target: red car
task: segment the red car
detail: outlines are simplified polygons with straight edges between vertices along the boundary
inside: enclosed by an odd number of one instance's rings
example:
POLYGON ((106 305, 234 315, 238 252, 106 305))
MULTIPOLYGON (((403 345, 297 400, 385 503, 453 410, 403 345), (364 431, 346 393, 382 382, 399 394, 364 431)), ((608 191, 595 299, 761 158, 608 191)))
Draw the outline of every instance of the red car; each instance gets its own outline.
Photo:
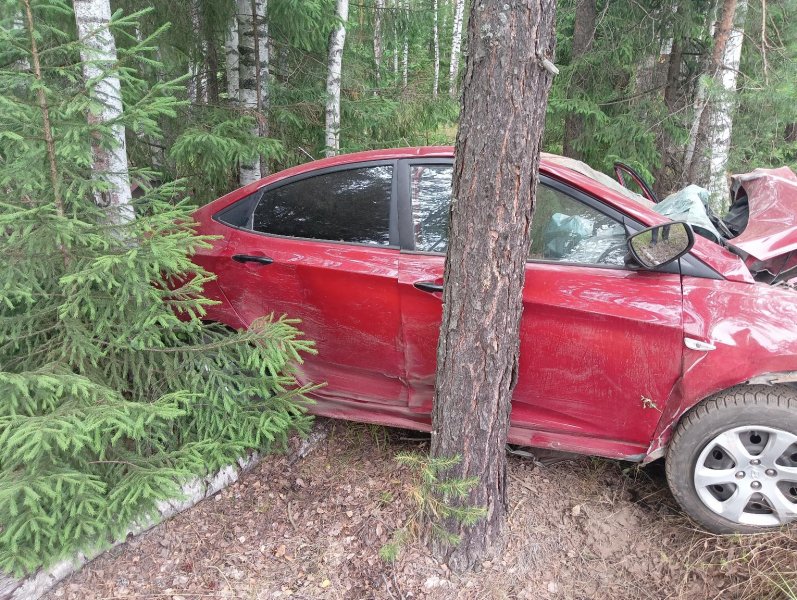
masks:
MULTIPOLYGON (((520 375, 514 394, 509 439, 511 443, 644 462, 666 456, 668 478, 674 496, 693 518, 714 532, 749 531, 781 525, 797 517, 797 292, 787 281, 797 265, 797 178, 789 170, 758 171, 737 181, 732 209, 725 221, 689 208, 683 215, 694 227, 672 220, 672 201, 656 204, 581 163, 552 155, 543 155, 523 300, 520 375)), ((300 367, 300 379, 328 384, 317 393, 314 414, 428 431, 430 427, 451 186, 453 147, 427 147, 364 152, 317 161, 277 173, 216 200, 195 213, 201 233, 222 236, 195 260, 219 276, 205 291, 218 302, 209 317, 234 328, 244 328, 270 312, 301 318, 303 332, 316 343, 318 352, 300 367)))

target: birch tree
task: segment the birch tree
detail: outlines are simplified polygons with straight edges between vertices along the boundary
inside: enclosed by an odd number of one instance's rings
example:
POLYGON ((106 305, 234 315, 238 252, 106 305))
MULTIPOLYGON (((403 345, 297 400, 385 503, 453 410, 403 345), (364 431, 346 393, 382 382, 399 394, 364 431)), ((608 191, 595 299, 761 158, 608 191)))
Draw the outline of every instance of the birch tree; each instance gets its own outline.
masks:
POLYGON ((382 19, 385 6, 385 0, 375 0, 373 28, 374 28, 374 37, 373 46, 375 69, 375 80, 377 89, 381 86, 381 72, 383 49, 382 26, 382 19))
POLYGON ((334 156, 338 154, 340 146, 340 129, 341 125, 340 104, 342 63, 348 17, 349 0, 336 0, 336 22, 329 37, 326 89, 327 98, 325 116, 325 135, 326 157, 334 156))
POLYGON ((457 96, 457 84, 459 76, 459 63, 461 48, 462 31, 464 15, 465 0, 455 0, 455 10, 453 22, 451 53, 449 72, 449 94, 454 100, 457 96))
POLYGON ((393 73, 397 78, 399 69, 399 43, 398 28, 397 24, 399 12, 400 0, 394 0, 393 21, 393 26, 394 49, 392 58, 393 66, 393 73))
POLYGON ((740 65, 747 7, 747 0, 740 0, 736 9, 735 24, 728 37, 722 56, 721 70, 717 77, 720 88, 710 116, 708 139, 709 158, 708 163, 708 188, 713 206, 717 211, 721 210, 728 197, 727 165, 731 146, 732 118, 735 102, 737 76, 740 65))
POLYGON ((713 28, 714 45, 703 77, 699 84, 694 107, 694 115, 684 162, 684 170, 687 174, 687 180, 691 183, 707 186, 708 133, 710 121, 712 95, 721 85, 719 78, 721 74, 725 49, 732 30, 737 7, 737 0, 724 0, 720 19, 713 28))
MULTIPOLYGON (((268 127, 267 112, 269 104, 269 54, 266 0, 238 0, 239 72, 239 103, 254 114, 256 123, 252 130, 253 135, 263 137, 268 135, 268 127)), ((242 186, 262 178, 266 171, 263 157, 254 157, 251 161, 241 164, 239 180, 242 186)))
POLYGON ((206 75, 204 69, 202 68, 203 58, 207 54, 207 50, 205 42, 201 35, 202 29, 200 14, 199 0, 190 0, 189 6, 192 28, 196 35, 199 39, 198 48, 194 48, 189 59, 189 71, 191 76, 188 85, 188 92, 189 100, 193 103, 204 103, 207 101, 206 90, 206 75))
POLYGON ((440 55, 439 33, 438 24, 438 15, 439 11, 438 0, 433 0, 433 48, 434 56, 433 89, 433 98, 437 99, 439 90, 440 55))
POLYGON ((123 224, 134 219, 134 212, 132 208, 124 125, 113 123, 119 120, 123 110, 120 79, 115 72, 117 59, 116 43, 110 30, 111 12, 109 0, 74 0, 74 11, 78 35, 83 42, 80 53, 83 73, 91 98, 95 103, 88 112, 88 124, 106 127, 111 133, 112 140, 100 139, 98 134, 92 141, 93 176, 98 185, 95 194, 95 203, 107 209, 109 221, 116 224, 123 224))
POLYGON ((402 78, 403 88, 407 88, 408 80, 409 42, 407 27, 408 27, 409 13, 409 0, 401 0, 402 15, 404 24, 403 31, 402 63, 402 78))
POLYGON ((236 6, 236 12, 230 20, 225 39, 225 69, 227 85, 227 94, 230 103, 237 104, 239 100, 239 61, 239 45, 237 5, 236 6))

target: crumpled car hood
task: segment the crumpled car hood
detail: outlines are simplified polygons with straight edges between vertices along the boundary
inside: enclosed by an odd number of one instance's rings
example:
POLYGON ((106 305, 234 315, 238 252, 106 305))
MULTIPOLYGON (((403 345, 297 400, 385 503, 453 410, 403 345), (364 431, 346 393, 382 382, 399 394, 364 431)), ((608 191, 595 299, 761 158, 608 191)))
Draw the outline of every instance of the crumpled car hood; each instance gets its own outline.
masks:
POLYGON ((781 256, 785 256, 797 249, 797 175, 786 166, 775 169, 757 169, 747 174, 733 176, 731 188, 733 200, 730 211, 724 220, 732 230, 736 227, 741 233, 729 240, 730 244, 762 263, 781 256))

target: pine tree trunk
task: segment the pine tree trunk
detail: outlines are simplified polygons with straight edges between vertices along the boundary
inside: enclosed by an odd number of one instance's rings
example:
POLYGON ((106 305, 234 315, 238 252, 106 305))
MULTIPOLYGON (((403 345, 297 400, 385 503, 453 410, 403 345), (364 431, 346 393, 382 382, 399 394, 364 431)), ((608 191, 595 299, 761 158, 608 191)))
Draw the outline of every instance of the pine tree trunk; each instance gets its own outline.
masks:
POLYGON ((437 367, 431 452, 434 458, 463 457, 459 464, 440 476, 447 478, 477 478, 478 482, 469 494, 467 505, 487 507, 487 516, 469 528, 450 518, 444 525, 462 538, 458 546, 448 547, 436 542, 436 551, 454 571, 472 567, 501 532, 507 505, 506 445, 511 397, 517 378, 524 269, 530 243, 530 228, 547 100, 553 76, 543 66, 540 58, 553 58, 555 1, 498 2, 475 0, 470 14, 467 63, 463 86, 461 117, 456 146, 449 244, 444 275, 443 312, 437 355, 437 367))
POLYGON ((452 99, 456 99, 457 95, 457 87, 459 75, 459 63, 461 48, 462 31, 464 15, 465 0, 455 0, 455 10, 452 35, 451 57, 449 67, 449 94, 452 99))
POLYGON ((437 99, 439 91, 440 56, 439 32, 438 25, 438 15, 439 11, 438 0, 433 0, 433 41, 434 63, 433 90, 433 98, 437 99))
MULTIPOLYGON (((596 25, 596 7, 595 0, 578 0, 575 13, 575 18, 573 40, 572 61, 576 62, 589 52, 593 43, 596 25)), ((583 158, 583 154, 577 147, 577 141, 584 135, 584 119, 582 115, 571 113, 566 115, 564 128, 563 155, 579 159, 583 158)), ((585 75, 583 68, 577 68, 572 77, 567 96, 571 98, 580 94, 583 90, 585 75)))
MULTIPOLYGON (((36 32, 30 0, 23 0, 25 15, 21 18, 23 28, 27 27, 34 77, 39 84, 36 91, 37 99, 42 116, 42 131, 45 143, 48 160, 50 183, 52 190, 56 213, 60 218, 65 216, 65 208, 63 198, 60 191, 60 180, 58 172, 57 159, 55 147, 55 141, 51 124, 49 109, 42 73, 38 48, 36 40, 36 32)), ((64 260, 68 260, 65 254, 64 260)))
POLYGON ((408 83, 408 69, 409 47, 407 25, 409 17, 409 0, 402 0, 403 15, 405 24, 404 26, 402 60, 402 76, 403 88, 406 88, 408 83))
POLYGON ((709 155, 708 166, 708 187, 713 208, 719 213, 723 212, 729 199, 729 188, 726 170, 730 152, 733 115, 735 102, 737 75, 740 65, 747 5, 747 0, 739 0, 735 13, 734 26, 727 39, 723 53, 720 73, 716 74, 721 86, 719 95, 712 104, 709 123, 708 140, 709 155))
MULTIPOLYGON (((239 100, 241 105, 259 121, 259 109, 258 102, 260 93, 258 87, 258 73, 256 57, 257 48, 256 39, 256 22, 255 11, 251 0, 238 0, 239 70, 239 100)), ((243 186, 258 180, 261 176, 260 161, 259 156, 240 164, 239 183, 243 186)), ((259 136, 260 132, 259 124, 257 121, 252 130, 252 135, 259 136)))
POLYGON ((382 18, 385 6, 385 0, 375 0, 374 17, 374 40, 373 45, 375 68, 375 81, 377 90, 381 87, 381 71, 383 50, 382 27, 382 18))
MULTIPOLYGON (((711 102, 709 90, 702 80, 699 85, 695 105, 695 113, 685 160, 685 170, 688 182, 704 186, 708 186, 708 158, 709 154, 708 141, 708 131, 710 122, 711 102)), ((704 74, 720 85, 719 77, 721 70, 726 45, 732 29, 737 6, 737 0, 724 0, 721 19, 716 25, 713 35, 714 43, 710 59, 704 74)))
MULTIPOLYGON (((654 171, 655 178, 654 185, 654 191, 661 198, 665 197, 676 185, 679 174, 679 166, 681 149, 673 141, 667 131, 663 130, 659 139, 659 151, 661 158, 661 166, 654 171)), ((668 62, 668 66, 665 83, 664 100, 668 113, 672 116, 676 114, 680 87, 680 78, 683 56, 681 41, 677 38, 673 40, 668 62)))
POLYGON ((107 209, 109 221, 116 224, 122 224, 134 219, 134 212, 132 208, 124 127, 117 123, 123 111, 120 80, 109 73, 117 61, 115 41, 109 27, 111 16, 109 0, 74 0, 73 4, 78 35, 84 42, 84 48, 81 52, 84 79, 88 82, 94 80, 91 96, 102 106, 98 113, 88 112, 89 126, 103 126, 111 131, 113 139, 113 148, 104 147, 97 135, 92 141, 93 174, 95 179, 102 182, 102 190, 95 192, 95 203, 107 209))
POLYGON ((225 39, 225 57, 227 88, 228 101, 232 104, 237 104, 239 100, 239 43, 237 5, 235 9, 236 13, 230 21, 225 39))
POLYGON ((338 154, 340 146, 340 102, 342 63, 346 32, 346 26, 348 18, 348 0, 336 0, 336 17, 337 21, 329 37, 328 56, 328 71, 326 85, 327 96, 325 121, 326 131, 325 141, 326 151, 326 156, 334 156, 338 154))

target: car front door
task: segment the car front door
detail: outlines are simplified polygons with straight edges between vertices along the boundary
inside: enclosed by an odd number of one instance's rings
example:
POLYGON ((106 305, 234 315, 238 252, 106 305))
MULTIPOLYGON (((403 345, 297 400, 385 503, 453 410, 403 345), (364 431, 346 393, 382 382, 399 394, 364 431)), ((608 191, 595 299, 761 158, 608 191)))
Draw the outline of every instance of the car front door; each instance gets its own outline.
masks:
MULTIPOLYGON (((253 207, 248 225, 235 231, 226 249, 226 267, 219 272, 219 285, 246 327, 264 315, 285 315, 302 320, 298 328, 316 344, 317 356, 307 356, 299 371, 302 380, 328 383, 318 393, 328 400, 357 401, 406 406, 406 389, 402 381, 404 356, 401 344, 400 311, 397 281, 399 256, 394 187, 395 161, 349 165, 298 176, 257 191, 258 197, 249 200, 253 207)), ((336 414, 329 402, 323 414, 336 414)))
MULTIPOLYGON (((614 456, 630 456, 644 452, 659 420, 660 412, 680 374, 683 343, 680 276, 676 273, 646 272, 624 267, 625 237, 622 216, 609 207, 557 181, 542 176, 532 226, 532 244, 525 272, 519 381, 513 396, 511 442, 614 456)), ((451 165, 409 161, 403 168, 399 190, 402 231, 402 242, 414 249, 402 251, 399 270, 409 403, 414 410, 425 414, 431 410, 437 341, 441 315, 441 295, 446 229, 439 221, 440 207, 449 203, 451 165)))

